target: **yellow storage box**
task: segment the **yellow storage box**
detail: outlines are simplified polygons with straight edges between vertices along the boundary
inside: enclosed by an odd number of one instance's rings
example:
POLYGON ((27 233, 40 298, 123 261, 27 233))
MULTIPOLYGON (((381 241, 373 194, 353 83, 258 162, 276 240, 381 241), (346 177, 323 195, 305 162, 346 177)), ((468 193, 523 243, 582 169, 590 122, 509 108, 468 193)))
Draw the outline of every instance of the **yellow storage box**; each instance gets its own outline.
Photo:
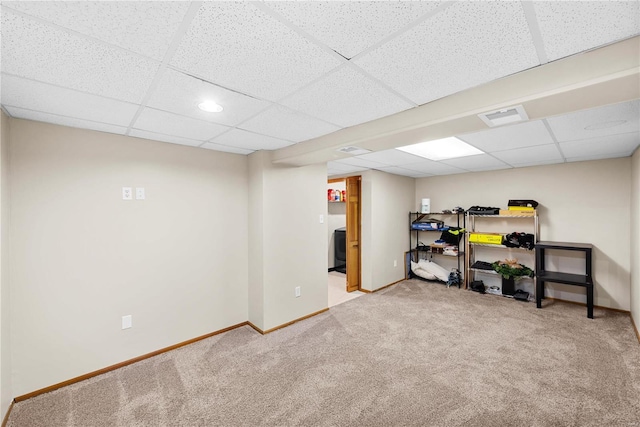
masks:
POLYGON ((489 244, 493 244, 498 245, 502 244, 502 240, 503 236, 501 234, 481 233, 469 233, 469 242, 474 243, 489 244))

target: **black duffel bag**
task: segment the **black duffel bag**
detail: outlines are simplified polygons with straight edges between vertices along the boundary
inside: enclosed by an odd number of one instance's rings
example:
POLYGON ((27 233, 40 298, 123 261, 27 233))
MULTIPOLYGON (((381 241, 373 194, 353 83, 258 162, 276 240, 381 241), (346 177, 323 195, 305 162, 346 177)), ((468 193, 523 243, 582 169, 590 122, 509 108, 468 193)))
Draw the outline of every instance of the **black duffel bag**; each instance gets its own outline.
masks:
POLYGON ((448 229, 443 231, 440 237, 440 240, 443 240, 445 243, 453 245, 458 245, 464 233, 465 229, 457 227, 449 227, 448 229))
POLYGON ((489 207, 477 206, 473 206, 468 209, 468 214, 473 215, 498 215, 501 208, 489 207))

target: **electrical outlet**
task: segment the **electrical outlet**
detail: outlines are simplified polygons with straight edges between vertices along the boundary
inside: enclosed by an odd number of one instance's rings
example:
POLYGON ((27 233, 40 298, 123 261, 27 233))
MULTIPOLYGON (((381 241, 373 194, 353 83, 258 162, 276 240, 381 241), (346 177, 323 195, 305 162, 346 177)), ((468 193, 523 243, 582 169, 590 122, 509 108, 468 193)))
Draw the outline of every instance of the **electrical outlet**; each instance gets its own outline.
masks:
POLYGON ((132 200, 132 188, 130 187, 122 187, 122 196, 123 200, 132 200))
POLYGON ((132 327, 132 315, 124 315, 126 316, 122 316, 122 330, 127 329, 132 327))
POLYGON ((298 285, 298 287, 295 287, 295 297, 300 297, 301 295, 301 289, 298 285))
POLYGON ((137 187, 136 190, 136 200, 145 200, 145 189, 141 187, 137 187))

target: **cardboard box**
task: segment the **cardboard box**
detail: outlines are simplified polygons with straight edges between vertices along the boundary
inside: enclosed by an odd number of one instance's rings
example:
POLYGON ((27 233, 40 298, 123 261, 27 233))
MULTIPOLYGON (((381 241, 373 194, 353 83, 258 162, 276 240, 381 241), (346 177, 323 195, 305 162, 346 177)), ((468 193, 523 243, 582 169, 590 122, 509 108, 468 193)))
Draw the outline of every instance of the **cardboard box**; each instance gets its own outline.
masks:
POLYGON ((503 216, 529 216, 533 217, 535 215, 535 211, 534 210, 530 211, 510 210, 500 210, 499 214, 503 216))
POLYGON ((469 233, 469 242, 472 243, 490 244, 501 245, 503 236, 501 234, 481 233, 469 233))

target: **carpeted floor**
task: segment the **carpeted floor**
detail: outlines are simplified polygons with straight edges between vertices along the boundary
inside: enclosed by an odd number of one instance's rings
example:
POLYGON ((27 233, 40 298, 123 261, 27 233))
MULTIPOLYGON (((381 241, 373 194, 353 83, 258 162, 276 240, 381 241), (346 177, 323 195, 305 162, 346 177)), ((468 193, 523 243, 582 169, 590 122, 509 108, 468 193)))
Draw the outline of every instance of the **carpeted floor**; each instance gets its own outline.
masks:
POLYGON ((594 320, 587 319, 584 307, 547 300, 542 310, 528 303, 412 280, 338 305, 327 312, 264 336, 244 327, 15 405, 7 426, 341 426, 640 426, 640 347, 626 314, 596 308, 594 320))

